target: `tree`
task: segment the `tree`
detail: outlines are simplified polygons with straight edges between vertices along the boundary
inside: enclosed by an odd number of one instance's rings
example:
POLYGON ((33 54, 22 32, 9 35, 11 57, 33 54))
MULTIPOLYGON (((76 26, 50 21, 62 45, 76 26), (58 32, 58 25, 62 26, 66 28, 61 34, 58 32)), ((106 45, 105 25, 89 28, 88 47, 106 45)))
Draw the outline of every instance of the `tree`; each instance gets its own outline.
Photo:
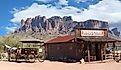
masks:
POLYGON ((12 47, 18 47, 22 45, 19 41, 21 38, 17 37, 13 37, 9 36, 10 37, 5 37, 3 40, 3 44, 6 44, 12 47))

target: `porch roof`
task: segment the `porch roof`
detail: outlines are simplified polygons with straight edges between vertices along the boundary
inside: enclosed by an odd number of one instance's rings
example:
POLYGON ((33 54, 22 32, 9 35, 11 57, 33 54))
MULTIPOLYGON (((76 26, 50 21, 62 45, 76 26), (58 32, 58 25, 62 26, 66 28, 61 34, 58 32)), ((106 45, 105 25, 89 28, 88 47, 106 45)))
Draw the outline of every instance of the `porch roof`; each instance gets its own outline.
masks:
POLYGON ((77 37, 77 38, 85 41, 98 42, 121 42, 121 38, 119 37, 113 36, 112 34, 108 34, 108 37, 77 37))
POLYGON ((85 41, 98 42, 116 42, 117 40, 107 37, 79 37, 77 38, 85 41))

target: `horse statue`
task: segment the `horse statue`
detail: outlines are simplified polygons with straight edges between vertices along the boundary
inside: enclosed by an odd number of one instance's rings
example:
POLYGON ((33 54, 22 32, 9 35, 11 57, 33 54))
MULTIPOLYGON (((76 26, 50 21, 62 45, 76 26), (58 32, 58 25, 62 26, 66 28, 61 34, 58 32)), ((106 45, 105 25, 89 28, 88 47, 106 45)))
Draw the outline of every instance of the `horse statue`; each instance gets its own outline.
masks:
POLYGON ((12 54, 16 54, 17 48, 16 47, 12 47, 5 44, 4 47, 4 52, 8 54, 4 55, 8 58, 8 62, 10 59, 12 54))

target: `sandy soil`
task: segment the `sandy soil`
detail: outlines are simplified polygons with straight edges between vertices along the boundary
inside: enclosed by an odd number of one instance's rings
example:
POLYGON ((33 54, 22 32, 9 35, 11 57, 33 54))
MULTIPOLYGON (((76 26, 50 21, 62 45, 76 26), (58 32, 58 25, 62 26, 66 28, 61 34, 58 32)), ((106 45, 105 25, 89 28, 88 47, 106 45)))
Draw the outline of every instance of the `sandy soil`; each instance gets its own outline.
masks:
POLYGON ((93 63, 79 64, 79 62, 75 63, 68 63, 58 62, 54 62, 46 61, 42 63, 38 62, 34 63, 27 63, 21 62, 23 63, 10 62, 4 61, 0 61, 0 70, 121 70, 121 62, 118 63, 114 62, 99 63, 93 63))

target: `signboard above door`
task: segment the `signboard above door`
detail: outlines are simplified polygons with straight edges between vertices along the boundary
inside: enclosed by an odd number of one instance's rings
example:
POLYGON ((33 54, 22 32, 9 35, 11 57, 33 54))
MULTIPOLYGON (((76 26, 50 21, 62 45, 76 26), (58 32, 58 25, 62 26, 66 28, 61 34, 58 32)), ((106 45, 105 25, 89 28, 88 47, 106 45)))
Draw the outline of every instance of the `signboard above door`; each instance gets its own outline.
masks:
POLYGON ((104 30, 81 30, 81 36, 105 36, 105 34, 104 30))

